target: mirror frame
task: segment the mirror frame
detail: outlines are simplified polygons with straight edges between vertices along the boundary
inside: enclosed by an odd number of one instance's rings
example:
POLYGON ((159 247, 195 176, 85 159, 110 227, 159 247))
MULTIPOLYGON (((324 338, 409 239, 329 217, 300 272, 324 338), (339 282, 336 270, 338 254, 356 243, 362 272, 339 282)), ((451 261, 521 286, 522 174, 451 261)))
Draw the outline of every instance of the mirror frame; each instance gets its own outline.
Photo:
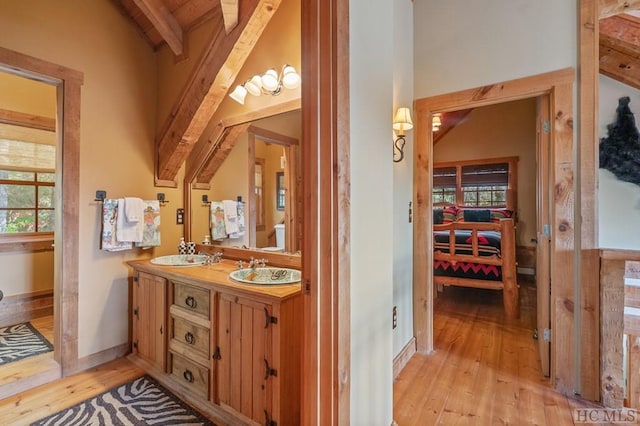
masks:
MULTIPOLYGON (((251 122, 283 113, 301 109, 301 100, 299 97, 263 108, 253 110, 237 115, 228 117, 219 121, 205 143, 199 143, 192 151, 186 163, 183 185, 184 230, 183 235, 188 242, 192 239, 192 189, 197 189, 197 177, 204 168, 225 134, 236 126, 247 125, 251 122)), ((280 253, 266 252, 257 250, 238 248, 232 250, 228 247, 215 245, 206 246, 198 245, 198 250, 209 251, 222 251, 224 257, 239 259, 249 259, 258 253, 272 264, 278 265, 283 262, 297 268, 301 268, 301 261, 296 261, 302 256, 280 253)), ((300 222, 297 226, 301 229, 302 225, 300 222)))

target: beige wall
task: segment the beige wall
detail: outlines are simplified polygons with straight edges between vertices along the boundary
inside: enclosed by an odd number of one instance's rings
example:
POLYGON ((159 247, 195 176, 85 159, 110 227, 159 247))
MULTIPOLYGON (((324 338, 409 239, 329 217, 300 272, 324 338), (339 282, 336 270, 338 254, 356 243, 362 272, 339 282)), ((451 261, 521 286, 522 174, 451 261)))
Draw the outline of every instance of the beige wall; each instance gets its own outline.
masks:
POLYGON ((175 223, 175 209, 183 198, 180 190, 157 190, 153 185, 153 150, 156 122, 156 62, 154 53, 131 24, 109 0, 94 0, 90 2, 33 0, 0 3, 0 39, 4 47, 77 70, 84 74, 84 83, 82 87, 79 208, 79 358, 128 342, 129 270, 123 262, 142 256, 151 256, 167 252, 182 231, 175 223), (93 201, 97 189, 107 190, 108 197, 137 196, 147 199, 156 197, 156 192, 165 192, 171 203, 162 208, 162 231, 163 247, 147 251, 105 252, 99 250, 101 204, 93 201))
MULTIPOLYGON (((54 283, 54 260, 53 251, 33 253, 26 252, 8 253, 0 252, 0 270, 4 271, 4 276, 0 286, 0 290, 7 296, 23 294, 39 291, 52 290, 54 283)), ((56 90, 54 86, 0 71, 0 109, 52 118, 56 117, 56 90)))
POLYGON ((466 121, 456 127, 444 136, 434 147, 434 162, 457 161, 515 156, 519 157, 517 168, 518 177, 517 188, 518 192, 517 205, 518 220, 516 234, 517 244, 528 246, 534 245, 531 241, 536 235, 536 99, 516 101, 474 109, 467 117, 466 121))

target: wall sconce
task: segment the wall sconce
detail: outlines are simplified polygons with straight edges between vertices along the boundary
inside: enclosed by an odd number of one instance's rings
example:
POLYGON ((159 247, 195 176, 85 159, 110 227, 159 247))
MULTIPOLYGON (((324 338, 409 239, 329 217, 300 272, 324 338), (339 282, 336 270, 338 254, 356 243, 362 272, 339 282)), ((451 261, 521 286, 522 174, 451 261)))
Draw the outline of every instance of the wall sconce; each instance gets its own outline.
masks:
POLYGON ((298 88, 302 79, 293 66, 285 64, 279 76, 275 69, 269 69, 264 73, 260 75, 255 75, 242 84, 238 85, 229 96, 238 103, 244 104, 247 93, 257 97, 263 94, 275 96, 281 94, 282 88, 293 89, 298 88))
POLYGON ((397 111, 393 121, 393 129, 397 132, 397 136, 394 142, 393 161, 398 162, 402 161, 404 154, 403 150, 405 143, 405 130, 409 130, 412 129, 413 125, 410 114, 409 108, 405 107, 400 107, 397 111))
POLYGON ((442 124, 441 118, 441 114, 439 113, 434 113, 432 119, 432 132, 437 132, 440 128, 442 124))

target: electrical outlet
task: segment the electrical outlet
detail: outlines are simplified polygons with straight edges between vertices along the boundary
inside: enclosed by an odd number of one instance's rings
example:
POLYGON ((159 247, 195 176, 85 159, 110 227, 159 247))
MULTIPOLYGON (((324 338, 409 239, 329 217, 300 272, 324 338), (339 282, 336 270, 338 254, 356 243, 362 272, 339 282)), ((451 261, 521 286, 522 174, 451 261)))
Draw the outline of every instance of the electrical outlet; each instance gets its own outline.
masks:
POLYGON ((392 327, 394 330, 397 326, 397 306, 395 306, 393 307, 392 320, 392 327))

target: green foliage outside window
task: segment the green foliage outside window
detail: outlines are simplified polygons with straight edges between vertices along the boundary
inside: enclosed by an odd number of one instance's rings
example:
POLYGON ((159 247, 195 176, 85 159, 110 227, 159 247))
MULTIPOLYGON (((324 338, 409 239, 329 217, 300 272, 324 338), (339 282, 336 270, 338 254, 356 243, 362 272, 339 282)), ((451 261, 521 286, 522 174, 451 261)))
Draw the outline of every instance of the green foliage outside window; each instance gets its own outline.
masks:
POLYGON ((54 183, 56 174, 47 172, 32 172, 0 170, 0 234, 32 233, 45 232, 54 232, 54 204, 55 190, 54 183))

